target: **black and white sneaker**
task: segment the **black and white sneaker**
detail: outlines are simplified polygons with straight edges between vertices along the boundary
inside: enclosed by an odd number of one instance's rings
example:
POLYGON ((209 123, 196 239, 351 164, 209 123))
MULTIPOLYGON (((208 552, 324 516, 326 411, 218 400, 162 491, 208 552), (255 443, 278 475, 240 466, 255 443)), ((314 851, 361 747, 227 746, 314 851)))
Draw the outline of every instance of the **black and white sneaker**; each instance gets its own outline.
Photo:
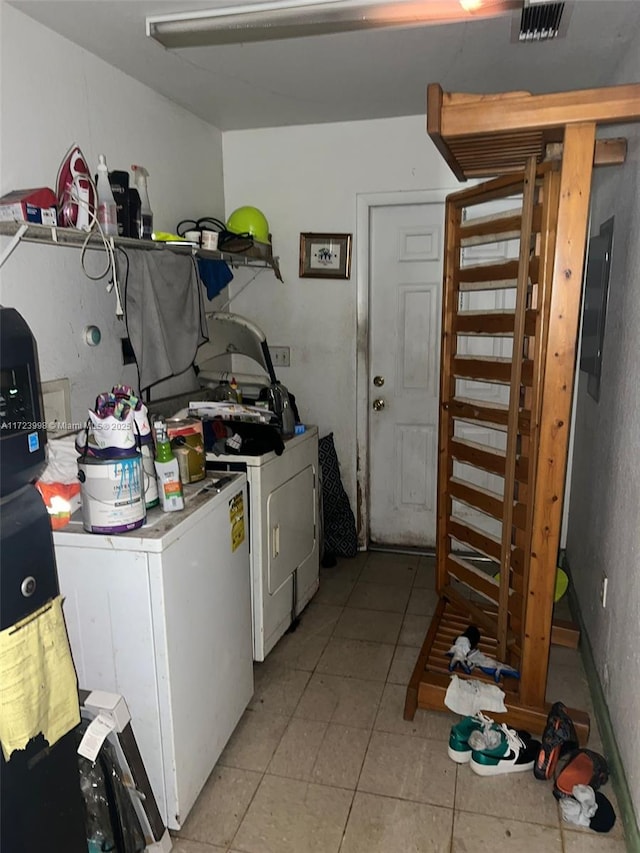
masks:
POLYGON ((472 770, 477 774, 483 776, 490 776, 532 770, 538 753, 540 749, 540 742, 533 739, 527 731, 516 731, 503 724, 500 727, 502 735, 501 743, 493 749, 473 750, 469 763, 472 770))

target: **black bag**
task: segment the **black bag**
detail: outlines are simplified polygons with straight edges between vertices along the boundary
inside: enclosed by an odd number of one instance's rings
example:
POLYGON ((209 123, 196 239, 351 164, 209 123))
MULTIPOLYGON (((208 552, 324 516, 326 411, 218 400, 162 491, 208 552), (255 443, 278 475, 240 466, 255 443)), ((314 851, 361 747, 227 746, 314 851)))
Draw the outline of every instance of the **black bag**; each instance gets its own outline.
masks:
POLYGON ((348 497, 341 481, 339 466, 332 433, 319 439, 319 461, 322 477, 322 492, 324 535, 324 555, 331 551, 335 556, 355 557, 357 553, 357 535, 354 515, 350 506, 348 497))

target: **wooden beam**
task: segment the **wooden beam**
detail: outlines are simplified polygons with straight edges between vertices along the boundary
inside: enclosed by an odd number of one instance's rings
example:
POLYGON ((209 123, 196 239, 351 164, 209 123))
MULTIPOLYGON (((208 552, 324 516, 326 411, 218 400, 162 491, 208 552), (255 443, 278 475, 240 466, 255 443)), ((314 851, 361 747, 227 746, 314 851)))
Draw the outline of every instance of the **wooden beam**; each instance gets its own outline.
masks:
POLYGON ((572 649, 578 649, 580 638, 580 631, 577 625, 573 622, 562 620, 554 620, 551 633, 551 643, 554 645, 572 649))
POLYGON ((519 356, 523 351, 529 270, 530 247, 536 184, 536 162, 533 157, 528 162, 524 182, 517 293, 516 298, 512 364, 511 368, 504 487, 504 514, 502 522, 502 537, 501 544, 498 625, 498 656, 501 661, 506 658, 507 627, 508 621, 509 573, 512 557, 512 534, 516 468, 519 438, 518 423, 520 403, 520 386, 524 376, 523 367, 526 362, 519 356))
POLYGON ((440 377, 440 401, 441 405, 439 421, 438 456, 437 532, 436 549, 437 568, 436 573, 436 588, 440 594, 447 581, 445 559, 448 549, 447 523, 451 512, 451 499, 447 492, 447 484, 453 474, 453 460, 451 451, 454 429, 454 421, 447 411, 448 402, 455 396, 456 382, 452 368, 457 349, 457 335, 452 331, 454 324, 454 318, 457 311, 459 295, 457 281, 460 262, 460 253, 457 249, 458 233, 462 218, 462 209, 453 204, 447 199, 445 211, 445 257, 442 304, 442 327, 440 377))
POLYGON ((556 247, 553 269, 550 318, 546 352, 535 482, 537 486, 534 507, 525 627, 521 680, 521 698, 526 705, 540 707, 544 704, 558 551, 572 398, 575 355, 581 298, 584 251, 587 232, 595 134, 595 123, 573 125, 566 127, 560 185, 556 247))
MULTIPOLYGON (((438 130, 446 140, 460 136, 469 136, 471 128, 474 136, 511 131, 535 130, 566 127, 576 124, 614 124, 640 120, 640 83, 538 95, 526 93, 514 93, 491 95, 478 95, 472 98, 446 93, 440 93, 442 106, 438 130)), ((428 101, 431 96, 432 86, 428 87, 428 101)), ((592 150, 589 166, 594 162, 592 150)))
MULTIPOLYGON (((545 702, 539 707, 529 707, 523 702, 518 700, 515 694, 505 691, 505 705, 507 709, 507 714, 499 714, 492 712, 491 717, 498 723, 505 722, 511 727, 528 731, 537 736, 541 735, 544 730, 551 704, 545 702)), ((450 677, 437 673, 425 672, 417 687, 418 707, 425 709, 447 711, 444 700, 450 681, 450 677)), ((589 738, 590 725, 589 716, 583 711, 575 709, 566 709, 573 722, 581 745, 586 745, 589 738)), ((413 719, 405 714, 405 719, 413 719)))
MULTIPOLYGON (((596 140, 593 162, 593 166, 620 165, 626 161, 627 147, 627 138, 613 138, 596 140)), ((551 143, 546 146, 545 160, 552 161, 561 161, 563 154, 563 143, 551 143)))

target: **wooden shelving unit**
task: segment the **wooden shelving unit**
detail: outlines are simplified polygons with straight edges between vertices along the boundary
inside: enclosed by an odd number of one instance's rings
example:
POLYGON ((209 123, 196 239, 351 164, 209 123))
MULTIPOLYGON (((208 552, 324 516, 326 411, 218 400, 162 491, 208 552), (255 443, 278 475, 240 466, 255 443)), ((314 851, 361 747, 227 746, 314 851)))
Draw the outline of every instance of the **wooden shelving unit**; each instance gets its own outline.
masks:
MULTIPOLYGON (((417 708, 443 709, 449 678, 446 651, 468 624, 477 624, 482 634, 483 651, 517 668, 520 679, 502 679, 509 725, 541 733, 549 710, 545 697, 550 644, 577 645, 578 633, 570 624, 553 624, 553 610, 588 217, 593 165, 624 162, 626 140, 596 141, 597 125, 640 121, 640 84, 536 96, 520 92, 491 95, 445 94, 437 83, 428 88, 428 132, 458 178, 497 176, 492 180, 449 196, 446 207, 439 440, 437 574, 438 604, 406 692, 405 717, 411 720, 417 708), (518 243, 518 257, 495 258, 509 241, 518 243), (508 210, 486 216, 487 203, 499 201, 508 210)), ((571 710, 581 742, 588 738, 589 718, 583 711, 571 710)))

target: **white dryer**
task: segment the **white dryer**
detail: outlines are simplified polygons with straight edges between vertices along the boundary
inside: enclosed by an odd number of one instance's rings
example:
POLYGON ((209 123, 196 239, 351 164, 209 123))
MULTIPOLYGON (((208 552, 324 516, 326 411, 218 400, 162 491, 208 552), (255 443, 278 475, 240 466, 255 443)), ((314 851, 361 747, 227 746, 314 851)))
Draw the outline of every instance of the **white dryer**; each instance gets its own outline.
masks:
MULTIPOLYGON (((258 455, 207 454, 207 469, 239 471, 246 473, 248 484, 250 527, 249 545, 252 580, 253 646, 255 660, 262 661, 317 591, 319 582, 319 541, 318 430, 316 426, 307 426, 305 432, 284 440, 284 450, 279 456, 274 450, 258 455)), ((264 332, 253 321, 236 314, 215 312, 208 317, 209 342, 200 347, 196 360, 199 384, 211 388, 233 372, 246 398, 257 397, 261 389, 278 382, 264 332), (258 364, 260 373, 244 373, 245 369, 254 370, 258 364)))
POLYGON ((243 471, 247 474, 249 511, 249 545, 251 572, 253 651, 255 661, 262 661, 315 594, 319 584, 318 456, 318 428, 311 425, 304 433, 285 440, 285 451, 279 456, 273 451, 257 456, 217 455, 207 452, 207 468, 213 470, 243 471))

